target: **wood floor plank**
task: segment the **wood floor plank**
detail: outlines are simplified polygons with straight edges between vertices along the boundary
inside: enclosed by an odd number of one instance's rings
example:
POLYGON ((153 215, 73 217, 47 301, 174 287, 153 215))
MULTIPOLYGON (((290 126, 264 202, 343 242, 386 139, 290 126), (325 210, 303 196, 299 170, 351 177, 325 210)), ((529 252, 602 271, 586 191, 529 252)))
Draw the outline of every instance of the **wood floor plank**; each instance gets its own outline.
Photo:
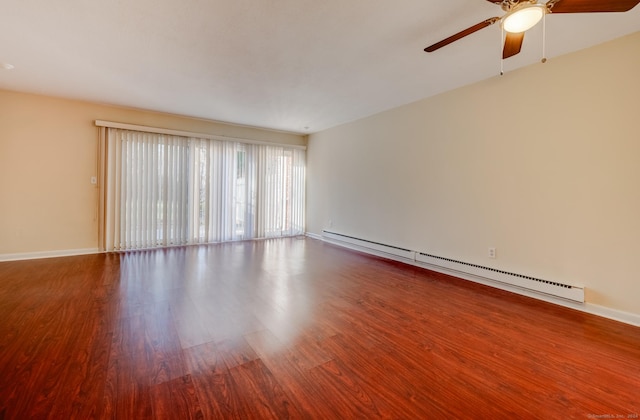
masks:
POLYGON ((249 344, 243 336, 235 339, 229 339, 217 342, 216 347, 219 355, 224 362, 227 369, 232 369, 236 367, 256 360, 259 358, 254 349, 249 344))
POLYGON ((188 294, 182 294, 177 297, 172 297, 171 302, 172 311, 180 341, 182 347, 187 348, 206 343, 214 340, 214 336, 208 330, 206 324, 206 319, 188 294))
POLYGON ((301 414, 298 408, 289 399, 283 391, 277 380, 260 359, 257 359, 234 367, 229 370, 235 385, 234 392, 241 396, 239 399, 241 406, 240 411, 244 413, 243 418, 276 419, 280 419, 301 418, 301 414))
POLYGON ((152 415, 152 403, 150 391, 150 385, 143 383, 138 380, 139 375, 134 361, 125 357, 121 358, 112 358, 109 363, 107 378, 109 385, 104 387, 114 394, 109 396, 109 399, 104 401, 106 405, 103 409, 105 413, 112 413, 113 418, 150 418, 152 415))
POLYGON ((357 336, 352 335, 348 337, 339 334, 324 341, 323 345, 327 352, 333 355, 335 359, 340 360, 350 368, 353 376, 357 378, 359 382, 366 386, 377 399, 385 402, 387 407, 394 407, 395 415, 402 418, 415 418, 432 417, 445 414, 443 408, 434 404, 430 404, 430 410, 426 411, 421 408, 421 404, 416 403, 421 397, 422 393, 429 385, 428 376, 421 371, 416 370, 410 377, 401 377, 395 369, 386 369, 385 363, 379 363, 380 357, 384 354, 384 350, 368 349, 360 344, 357 336), (364 376, 362 372, 368 373, 364 376))
POLYGON ((157 384, 170 381, 184 376, 186 372, 180 340, 175 324, 171 306, 167 300, 144 305, 145 352, 147 357, 148 377, 151 384, 157 384))
POLYGON ((107 326, 100 322, 104 318, 99 314, 87 318, 90 322, 86 324, 86 329, 81 331, 81 335, 75 338, 65 350, 70 354, 76 355, 68 364, 63 374, 57 381, 55 401, 66 401, 66 405, 56 404, 48 414, 54 418, 98 418, 103 417, 103 395, 106 382, 112 337, 112 332, 108 331, 107 326))
POLYGON ((215 343, 207 343, 189 348, 184 351, 188 371, 191 376, 204 418, 208 419, 227 418, 241 418, 241 406, 238 395, 234 392, 235 384, 223 359, 219 354, 215 343))
POLYGON ((171 381, 152 386, 150 393, 153 404, 153 419, 166 419, 170 420, 177 419, 205 419, 204 414, 201 408, 196 389, 190 375, 185 376, 171 380, 171 381))
POLYGON ((603 415, 632 419, 640 410, 640 328, 415 267, 342 249, 316 240, 293 238, 131 252, 0 263, 0 419, 51 418, 145 419, 150 418, 243 419, 262 418, 596 418, 603 415))
POLYGON ((291 347, 285 345, 281 342, 268 329, 248 334, 245 339, 255 350, 265 365, 277 379, 289 401, 297 407, 303 418, 333 418, 335 414, 331 407, 331 401, 324 398, 324 394, 311 382, 306 373, 291 355, 291 347))
POLYGON ((333 411, 332 418, 393 418, 394 410, 381 401, 371 390, 367 389, 353 373, 352 369, 337 360, 332 360, 310 370, 307 374, 317 391, 323 393, 320 395, 331 395, 331 404, 329 408, 333 411))

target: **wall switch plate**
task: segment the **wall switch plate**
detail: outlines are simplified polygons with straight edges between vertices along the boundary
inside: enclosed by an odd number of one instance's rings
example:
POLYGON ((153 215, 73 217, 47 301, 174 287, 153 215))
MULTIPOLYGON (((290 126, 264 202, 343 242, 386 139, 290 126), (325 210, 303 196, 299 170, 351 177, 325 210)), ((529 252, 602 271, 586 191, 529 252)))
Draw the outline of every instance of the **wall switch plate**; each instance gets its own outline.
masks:
POLYGON ((97 178, 96 176, 92 176, 90 180, 91 184, 93 185, 97 185, 97 178))

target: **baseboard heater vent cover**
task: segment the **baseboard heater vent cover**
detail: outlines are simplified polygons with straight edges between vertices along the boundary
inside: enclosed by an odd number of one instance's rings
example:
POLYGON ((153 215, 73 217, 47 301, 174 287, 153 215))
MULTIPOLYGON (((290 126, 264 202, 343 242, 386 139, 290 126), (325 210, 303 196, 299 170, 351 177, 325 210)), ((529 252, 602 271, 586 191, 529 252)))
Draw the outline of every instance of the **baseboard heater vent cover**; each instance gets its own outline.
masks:
POLYGON ((515 287, 583 303, 584 299, 584 287, 546 280, 530 276, 506 271, 430 254, 395 246, 367 240, 324 230, 322 239, 345 246, 407 262, 435 269, 442 269, 454 275, 458 274, 501 283, 515 287))

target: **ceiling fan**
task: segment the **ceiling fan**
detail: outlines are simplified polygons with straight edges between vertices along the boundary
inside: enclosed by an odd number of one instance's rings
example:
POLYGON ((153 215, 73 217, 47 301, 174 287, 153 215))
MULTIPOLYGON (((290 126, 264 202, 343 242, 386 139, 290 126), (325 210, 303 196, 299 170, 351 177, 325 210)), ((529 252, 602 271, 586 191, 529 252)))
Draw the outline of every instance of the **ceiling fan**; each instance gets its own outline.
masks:
POLYGON ((493 24, 499 22, 506 33, 503 50, 503 60, 519 53, 521 49, 525 32, 537 24, 546 14, 569 13, 627 12, 639 4, 640 0, 551 0, 539 3, 535 0, 485 0, 500 6, 507 13, 501 17, 490 18, 423 49, 427 52, 433 52, 447 45, 493 24))

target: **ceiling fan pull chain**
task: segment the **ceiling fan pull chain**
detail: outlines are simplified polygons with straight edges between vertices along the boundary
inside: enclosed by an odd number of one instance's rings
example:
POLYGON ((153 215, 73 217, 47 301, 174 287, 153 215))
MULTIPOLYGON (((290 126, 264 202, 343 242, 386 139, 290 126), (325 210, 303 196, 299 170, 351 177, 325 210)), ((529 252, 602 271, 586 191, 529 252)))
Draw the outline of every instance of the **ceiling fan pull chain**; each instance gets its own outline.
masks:
POLYGON ((504 29, 501 24, 501 29, 500 48, 500 72, 500 76, 503 76, 504 74, 504 60, 502 52, 502 45, 504 37, 504 29))
POLYGON ((541 62, 545 64, 547 60, 546 55, 546 12, 543 16, 543 31, 542 50, 542 57, 541 62))

